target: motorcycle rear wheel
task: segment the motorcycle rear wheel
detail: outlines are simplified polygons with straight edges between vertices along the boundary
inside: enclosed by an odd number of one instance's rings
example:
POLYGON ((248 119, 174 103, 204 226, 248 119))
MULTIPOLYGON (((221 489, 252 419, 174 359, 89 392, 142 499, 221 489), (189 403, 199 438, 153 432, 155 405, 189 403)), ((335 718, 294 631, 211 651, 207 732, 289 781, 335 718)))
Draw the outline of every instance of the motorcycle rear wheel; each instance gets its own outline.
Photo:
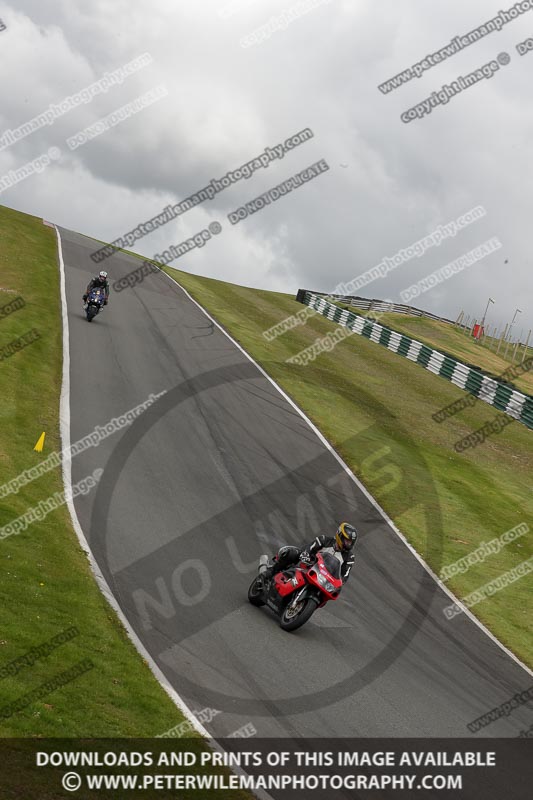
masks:
POLYGON ((285 608, 282 613, 280 621, 280 627, 286 631, 293 631, 305 624, 310 618, 317 607, 316 603, 310 597, 300 601, 301 608, 295 613, 292 603, 289 603, 285 608))
POLYGON ((259 607, 265 604, 262 598, 262 589, 261 582, 257 576, 253 581, 249 588, 248 593, 248 599, 251 604, 259 607))

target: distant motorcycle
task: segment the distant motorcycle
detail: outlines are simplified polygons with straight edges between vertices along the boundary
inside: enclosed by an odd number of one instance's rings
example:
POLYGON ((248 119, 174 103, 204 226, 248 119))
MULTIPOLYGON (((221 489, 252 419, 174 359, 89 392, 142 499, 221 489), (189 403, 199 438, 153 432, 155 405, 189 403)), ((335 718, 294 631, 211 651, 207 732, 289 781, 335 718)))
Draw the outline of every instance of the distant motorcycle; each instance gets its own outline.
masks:
POLYGON ((281 572, 276 573, 270 580, 263 577, 268 561, 267 555, 261 556, 258 574, 248 589, 248 598, 250 603, 256 606, 268 605, 279 617, 281 628, 286 631, 293 631, 305 624, 310 618, 317 608, 323 607, 328 601, 337 599, 343 586, 340 561, 332 554, 325 551, 317 553, 316 561, 311 564, 301 562, 281 572))
POLYGON ((103 307, 105 302, 105 293, 103 288, 99 287, 95 287, 90 292, 87 298, 86 304, 84 309, 86 314, 87 321, 90 323, 103 307))

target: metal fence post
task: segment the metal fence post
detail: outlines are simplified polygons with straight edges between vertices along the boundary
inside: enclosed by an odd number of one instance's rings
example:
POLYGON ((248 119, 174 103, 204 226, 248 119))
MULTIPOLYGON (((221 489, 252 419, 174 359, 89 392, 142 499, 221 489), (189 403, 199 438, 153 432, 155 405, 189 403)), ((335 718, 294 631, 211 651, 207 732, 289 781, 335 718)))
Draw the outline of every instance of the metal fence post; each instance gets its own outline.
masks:
POLYGON ((506 324, 504 330, 503 334, 500 338, 497 350, 496 351, 498 355, 502 342, 505 338, 506 337, 508 324, 506 324))
POLYGON ((527 338, 524 348, 524 351, 521 363, 523 363, 526 357, 526 356, 528 349, 529 342, 532 330, 530 328, 527 338))

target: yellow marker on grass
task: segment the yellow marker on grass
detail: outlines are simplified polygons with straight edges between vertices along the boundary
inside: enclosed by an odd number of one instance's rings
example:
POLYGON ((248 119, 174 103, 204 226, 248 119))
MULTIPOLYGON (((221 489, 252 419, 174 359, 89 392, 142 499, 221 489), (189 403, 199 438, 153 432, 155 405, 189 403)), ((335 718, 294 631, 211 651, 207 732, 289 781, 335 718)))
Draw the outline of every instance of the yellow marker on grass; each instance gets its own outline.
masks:
POLYGON ((43 432, 39 438, 34 448, 34 450, 38 452, 42 452, 44 444, 45 438, 45 432, 43 432))

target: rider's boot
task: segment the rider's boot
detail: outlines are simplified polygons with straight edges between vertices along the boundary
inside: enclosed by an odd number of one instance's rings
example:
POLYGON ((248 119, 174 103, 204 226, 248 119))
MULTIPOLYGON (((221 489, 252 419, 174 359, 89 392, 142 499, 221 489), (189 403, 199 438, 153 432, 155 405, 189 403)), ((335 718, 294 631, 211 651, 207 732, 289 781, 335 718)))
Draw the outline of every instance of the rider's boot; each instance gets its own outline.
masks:
POLYGON ((271 580, 271 579, 277 570, 277 558, 275 555, 274 558, 268 561, 266 565, 260 570, 259 575, 260 579, 264 582, 271 580))

